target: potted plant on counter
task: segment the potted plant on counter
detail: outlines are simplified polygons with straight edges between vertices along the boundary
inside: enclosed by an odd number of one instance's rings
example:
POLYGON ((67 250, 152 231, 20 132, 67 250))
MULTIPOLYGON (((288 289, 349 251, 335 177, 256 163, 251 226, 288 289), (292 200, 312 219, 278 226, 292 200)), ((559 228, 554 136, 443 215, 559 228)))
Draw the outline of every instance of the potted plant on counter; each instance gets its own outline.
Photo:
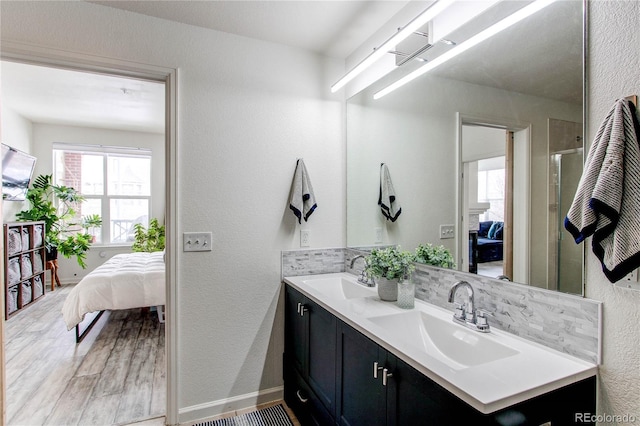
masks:
POLYGON ((83 196, 72 187, 53 185, 52 180, 52 175, 39 175, 33 182, 26 195, 30 208, 16 213, 17 221, 45 221, 45 244, 47 251, 47 260, 56 260, 58 252, 68 258, 75 256, 80 266, 86 269, 86 253, 93 240, 93 236, 87 230, 91 228, 96 228, 102 226, 102 221, 99 215, 91 215, 79 218, 76 210, 84 200, 83 196))
POLYGON ((414 260, 414 255, 410 252, 400 250, 398 247, 392 246, 384 249, 373 249, 370 254, 365 257, 366 265, 365 269, 368 276, 373 277, 377 283, 378 293, 381 299, 387 301, 396 301, 398 294, 398 282, 405 280, 409 280, 411 272, 415 269, 413 264, 414 260))
POLYGON ((426 244, 420 244, 415 251, 415 261, 419 263, 430 265, 443 268, 453 269, 456 265, 453 257, 450 251, 442 245, 436 246, 428 243, 426 244))

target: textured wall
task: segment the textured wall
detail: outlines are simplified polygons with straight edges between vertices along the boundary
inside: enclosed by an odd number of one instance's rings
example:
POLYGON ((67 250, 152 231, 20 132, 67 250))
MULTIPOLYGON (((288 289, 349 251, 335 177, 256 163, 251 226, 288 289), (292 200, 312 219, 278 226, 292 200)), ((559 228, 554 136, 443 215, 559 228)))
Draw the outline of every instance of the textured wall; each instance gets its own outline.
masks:
POLYGON ((84 2, 1 2, 1 38, 67 51, 179 69, 178 82, 178 231, 212 231, 213 251, 200 253, 177 253, 177 302, 178 376, 180 420, 185 422, 196 410, 200 415, 224 406, 227 401, 282 386, 283 317, 281 313, 280 250, 299 246, 299 226, 288 208, 288 196, 297 157, 304 157, 318 201, 318 209, 303 226, 311 231, 311 244, 315 247, 344 246, 344 151, 341 95, 330 95, 328 88, 344 70, 344 62, 325 58, 306 51, 159 19, 84 2))
MULTIPOLYGON (((586 287, 586 296, 604 302, 603 336, 603 362, 600 368, 599 383, 598 413, 613 415, 635 414, 636 420, 632 423, 618 423, 640 425, 640 324, 640 292, 613 286, 602 274, 600 264, 590 251, 590 240, 587 244, 586 287)), ((591 141, 603 119, 617 98, 640 93, 640 1, 591 1, 589 5, 589 29, 588 98, 588 133, 585 140, 591 141)), ((602 424, 615 424, 615 422, 602 422, 602 424)))

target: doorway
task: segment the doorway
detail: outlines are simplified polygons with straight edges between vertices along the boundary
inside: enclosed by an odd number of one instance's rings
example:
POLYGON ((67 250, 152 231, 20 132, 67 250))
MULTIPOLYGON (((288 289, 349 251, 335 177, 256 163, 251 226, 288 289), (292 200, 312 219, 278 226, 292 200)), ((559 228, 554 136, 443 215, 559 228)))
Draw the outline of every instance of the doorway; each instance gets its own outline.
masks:
MULTIPOLYGON (((40 66, 53 66, 59 68, 71 69, 92 74, 101 73, 105 75, 117 76, 125 78, 144 79, 161 83, 165 86, 164 95, 165 105, 163 114, 166 118, 163 145, 165 152, 165 160, 159 168, 166 181, 164 214, 166 229, 166 317, 165 330, 163 338, 166 343, 166 349, 163 354, 165 361, 166 377, 167 383, 173 383, 172 378, 175 374, 175 351, 174 347, 175 325, 173 321, 175 309, 173 303, 175 291, 175 260, 172 245, 175 240, 175 168, 176 134, 175 130, 176 118, 175 104, 176 94, 176 70, 142 66, 138 64, 131 64, 118 61, 108 60, 98 63, 95 58, 84 58, 54 51, 45 53, 34 49, 33 53, 25 53, 24 46, 15 47, 10 43, 3 44, 2 59, 36 64, 40 66)), ((167 422, 176 423, 177 412, 173 389, 169 384, 165 391, 164 403, 167 422)), ((3 408, 7 408, 5 402, 12 395, 7 395, 6 380, 8 375, 4 371, 2 383, 2 394, 3 408)), ((5 366, 4 346, 1 358, 2 365, 5 366)), ((3 334, 5 324, 1 326, 3 334)), ((99 332, 94 329, 93 333, 99 332)))
POLYGON ((549 118, 548 123, 549 153, 549 229, 548 289, 575 294, 582 294, 584 252, 582 246, 576 244, 564 228, 564 221, 571 205, 582 174, 584 160, 583 137, 583 128, 582 123, 549 118))
POLYGON ((489 277, 525 283, 528 275, 527 247, 526 240, 529 232, 528 217, 528 149, 529 141, 527 126, 468 117, 462 117, 460 121, 459 142, 460 176, 459 192, 460 222, 459 254, 462 270, 489 277))

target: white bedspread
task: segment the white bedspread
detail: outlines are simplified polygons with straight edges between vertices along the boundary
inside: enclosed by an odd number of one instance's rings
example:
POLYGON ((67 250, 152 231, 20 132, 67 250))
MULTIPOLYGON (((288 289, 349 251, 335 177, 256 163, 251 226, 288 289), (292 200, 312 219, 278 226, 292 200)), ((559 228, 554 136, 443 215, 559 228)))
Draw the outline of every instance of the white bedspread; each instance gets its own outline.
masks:
POLYGON ((71 291, 65 301, 62 310, 65 323, 70 330, 83 320, 85 314, 105 310, 129 309, 140 307, 165 305, 165 265, 162 251, 152 253, 129 253, 116 255, 84 277, 71 291))

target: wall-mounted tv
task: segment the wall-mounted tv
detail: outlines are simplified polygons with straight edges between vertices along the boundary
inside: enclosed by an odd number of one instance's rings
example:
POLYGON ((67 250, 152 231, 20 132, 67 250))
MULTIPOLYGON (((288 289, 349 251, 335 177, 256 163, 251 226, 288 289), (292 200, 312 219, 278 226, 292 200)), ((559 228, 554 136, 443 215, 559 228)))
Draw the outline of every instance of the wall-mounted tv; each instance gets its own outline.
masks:
POLYGON ((30 155, 4 144, 1 145, 2 155, 2 188, 3 200, 10 201, 24 201, 30 182, 36 162, 36 158, 30 155))

